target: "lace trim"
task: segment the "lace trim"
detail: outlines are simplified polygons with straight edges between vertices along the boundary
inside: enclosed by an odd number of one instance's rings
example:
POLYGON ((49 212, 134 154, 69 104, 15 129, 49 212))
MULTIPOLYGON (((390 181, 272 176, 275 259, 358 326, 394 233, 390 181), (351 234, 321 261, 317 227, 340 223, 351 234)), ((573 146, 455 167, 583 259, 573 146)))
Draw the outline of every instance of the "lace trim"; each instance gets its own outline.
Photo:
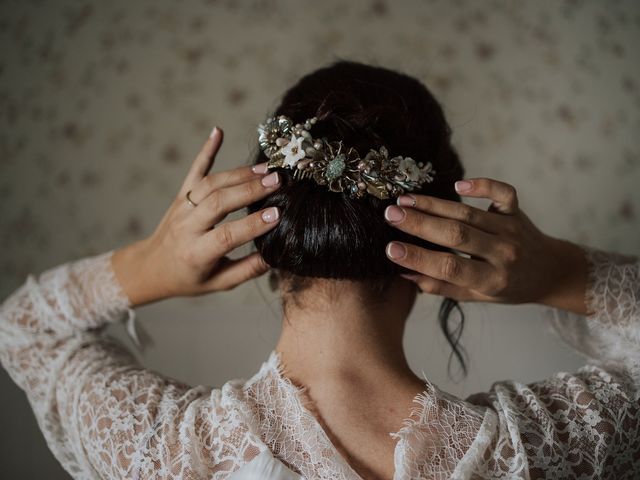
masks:
MULTIPOLYGON (((413 398, 415 405, 399 430, 388 435, 398 440, 394 453, 395 479, 423 478, 448 478, 466 456, 472 455, 487 444, 496 423, 495 414, 486 407, 470 404, 441 390, 427 379, 423 372, 425 389, 413 398)), ((318 420, 305 405, 307 397, 307 387, 297 385, 289 379, 279 353, 273 350, 257 375, 247 383, 246 390, 258 405, 267 405, 278 410, 279 403, 268 396, 274 390, 283 396, 279 400, 290 413, 281 420, 276 413, 269 418, 269 427, 262 438, 274 452, 281 452, 280 459, 287 465, 308 478, 360 478, 333 444, 318 420), (281 431, 287 431, 290 435, 283 437, 281 431), (302 458, 299 452, 307 452, 302 458)))
POLYGON ((295 385, 286 375, 284 367, 277 352, 273 350, 258 372, 244 386, 244 391, 252 406, 252 423, 256 425, 262 440, 279 459, 291 469, 309 479, 318 478, 352 479, 359 477, 334 448, 326 434, 319 426, 316 419, 304 405, 302 399, 306 393, 306 388, 295 385))

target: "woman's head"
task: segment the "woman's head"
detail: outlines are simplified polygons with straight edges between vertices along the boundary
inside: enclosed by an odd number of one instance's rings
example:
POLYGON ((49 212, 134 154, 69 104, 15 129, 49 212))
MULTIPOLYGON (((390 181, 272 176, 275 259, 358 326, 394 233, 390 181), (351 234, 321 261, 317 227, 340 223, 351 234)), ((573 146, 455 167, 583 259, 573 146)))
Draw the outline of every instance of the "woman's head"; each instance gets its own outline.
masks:
MULTIPOLYGON (((330 141, 342 140, 345 146, 354 148, 363 155, 384 145, 392 156, 408 156, 419 162, 431 162, 435 171, 435 179, 416 192, 450 200, 461 201, 452 185, 464 176, 464 169, 450 141, 451 131, 440 105, 427 88, 415 78, 386 68, 341 60, 304 76, 284 94, 279 106, 268 116, 287 115, 297 124, 315 116, 318 120, 310 131, 314 138, 326 137, 330 141)), ((311 179, 293 180, 293 170, 278 168, 283 184, 276 192, 248 206, 250 213, 269 206, 278 206, 281 212, 279 224, 264 235, 255 239, 255 246, 273 270, 274 279, 287 283, 290 294, 302 291, 313 283, 314 278, 352 279, 361 282, 375 299, 383 294, 397 274, 409 271, 387 259, 385 252, 386 244, 392 240, 411 242, 430 249, 445 251, 449 249, 406 234, 388 224, 382 215, 386 206, 395 203, 395 199, 382 200, 368 194, 359 199, 350 198, 347 192, 333 192, 311 179)), ((258 148, 253 164, 269 160, 258 148)))

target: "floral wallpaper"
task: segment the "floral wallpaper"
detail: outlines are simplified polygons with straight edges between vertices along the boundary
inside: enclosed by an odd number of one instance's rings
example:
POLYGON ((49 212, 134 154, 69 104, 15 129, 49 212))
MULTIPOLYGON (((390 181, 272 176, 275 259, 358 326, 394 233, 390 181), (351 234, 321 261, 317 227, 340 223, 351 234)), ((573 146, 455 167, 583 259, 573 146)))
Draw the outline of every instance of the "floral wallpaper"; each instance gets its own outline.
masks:
MULTIPOLYGON (((126 1, 57 0, 1 0, 0 5, 0 225, 0 291, 6 296, 32 272, 129 243, 150 233, 173 198, 197 150, 215 124, 225 129, 225 141, 214 170, 245 164, 256 147, 255 128, 297 77, 338 58, 355 59, 401 70, 426 82, 443 104, 469 177, 490 176, 512 183, 519 192, 521 207, 543 231, 555 236, 628 253, 640 253, 640 65, 636 48, 640 43, 640 4, 634 0, 608 1, 413 0, 395 1, 375 0, 304 2, 290 0, 126 1)), ((189 381, 219 384, 230 377, 251 375, 274 343, 278 333, 278 303, 263 279, 216 298, 177 299, 141 309, 139 315, 157 345, 140 357, 147 365, 189 381)), ((412 315, 407 350, 417 370, 424 368, 440 386, 460 394, 488 388, 492 380, 517 376, 531 380, 580 362, 551 340, 533 320, 538 310, 514 310, 506 306, 470 306, 464 340, 474 360, 470 380, 458 386, 448 381, 445 371, 448 350, 436 327, 434 299, 421 298, 412 315), (525 335, 533 341, 512 351, 495 345, 513 344, 525 335)), ((16 471, 12 478, 67 478, 48 452, 23 396, 3 372, 0 446, 6 471, 16 471)))

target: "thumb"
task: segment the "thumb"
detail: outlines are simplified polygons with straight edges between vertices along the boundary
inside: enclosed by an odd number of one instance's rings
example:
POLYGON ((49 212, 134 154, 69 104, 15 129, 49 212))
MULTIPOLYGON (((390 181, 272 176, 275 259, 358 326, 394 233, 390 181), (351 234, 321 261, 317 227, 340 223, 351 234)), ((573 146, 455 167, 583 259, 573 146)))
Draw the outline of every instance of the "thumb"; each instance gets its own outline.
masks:
POLYGON ((238 259, 231 259, 225 257, 220 261, 212 278, 205 285, 205 289, 208 291, 230 290, 243 283, 259 276, 263 274, 271 268, 263 258, 259 252, 254 252, 238 259))
POLYGON ((472 291, 466 288, 438 279, 425 275, 415 273, 417 274, 401 274, 399 275, 415 283, 423 292, 450 298, 459 301, 465 301, 478 300, 472 291))

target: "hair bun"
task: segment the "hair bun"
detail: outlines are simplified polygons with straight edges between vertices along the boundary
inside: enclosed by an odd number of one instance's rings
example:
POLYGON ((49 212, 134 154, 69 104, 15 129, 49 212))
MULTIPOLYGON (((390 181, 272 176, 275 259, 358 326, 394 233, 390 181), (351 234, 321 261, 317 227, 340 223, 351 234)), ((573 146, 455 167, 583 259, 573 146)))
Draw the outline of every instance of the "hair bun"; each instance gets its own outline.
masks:
MULTIPOLYGON (((379 139, 392 153, 399 152, 425 163, 432 159, 437 173, 439 168, 457 172, 460 179, 464 172, 449 142, 449 129, 441 107, 426 87, 416 79, 391 70, 352 62, 341 61, 306 75, 286 92, 273 117, 284 115, 298 122, 318 116, 312 130, 314 137, 326 137, 331 140, 339 139, 362 154, 381 145, 379 139), (447 148, 446 156, 440 150, 443 144, 447 148)), ((283 185, 273 193, 249 206, 251 212, 270 206, 278 206, 282 213, 279 225, 254 241, 255 245, 272 267, 301 276, 350 279, 387 278, 407 270, 388 260, 385 253, 386 244, 393 239, 410 241, 438 251, 447 249, 409 235, 389 225, 384 219, 383 210, 395 199, 380 199, 369 195, 353 200, 345 192, 332 192, 310 179, 294 180, 290 169, 282 168, 283 185)), ((451 184, 443 185, 436 174, 434 181, 415 193, 427 192, 431 195, 456 200, 460 198, 451 184)), ((254 163, 263 163, 265 156, 261 150, 254 163)))

